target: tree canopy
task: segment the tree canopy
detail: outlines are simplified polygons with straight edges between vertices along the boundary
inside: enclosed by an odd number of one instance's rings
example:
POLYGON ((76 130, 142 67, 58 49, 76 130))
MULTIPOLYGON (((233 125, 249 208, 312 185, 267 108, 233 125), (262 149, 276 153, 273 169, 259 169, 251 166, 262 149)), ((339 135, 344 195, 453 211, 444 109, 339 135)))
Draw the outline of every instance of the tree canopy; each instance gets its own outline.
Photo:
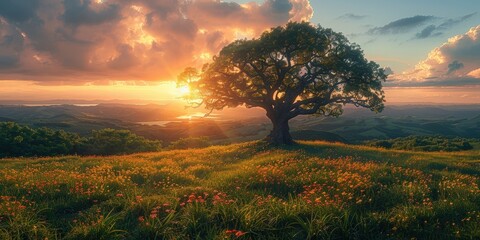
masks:
POLYGON ((272 122, 274 128, 266 140, 278 144, 288 144, 293 142, 289 132, 288 121, 298 115, 317 114, 337 117, 343 113, 342 107, 346 104, 351 104, 378 112, 383 109, 384 95, 381 82, 386 80, 387 76, 382 68, 374 62, 367 60, 359 46, 350 42, 340 33, 305 22, 300 23, 292 22, 284 26, 277 27, 263 33, 259 38, 238 40, 224 47, 211 63, 205 64, 201 71, 188 67, 178 78, 178 84, 188 84, 201 101, 196 103, 210 110, 220 110, 226 107, 235 107, 243 105, 247 107, 260 107, 266 110, 266 115, 272 122))

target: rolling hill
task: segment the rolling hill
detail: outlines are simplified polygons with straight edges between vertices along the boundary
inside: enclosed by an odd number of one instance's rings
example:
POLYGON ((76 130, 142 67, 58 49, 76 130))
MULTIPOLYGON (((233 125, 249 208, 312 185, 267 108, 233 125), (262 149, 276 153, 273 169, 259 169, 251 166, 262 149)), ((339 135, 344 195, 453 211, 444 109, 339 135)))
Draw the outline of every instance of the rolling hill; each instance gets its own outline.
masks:
MULTIPOLYGON (((153 104, 139 105, 117 104, 109 103, 90 106, 61 105, 47 106, 30 106, 8 105, 0 106, 0 121, 12 121, 37 127, 47 127, 87 135, 93 130, 97 130, 105 128, 126 129, 149 139, 160 140, 167 143, 183 138, 206 136, 218 143, 230 143, 257 140, 264 138, 270 131, 271 125, 261 109, 247 109, 243 108, 227 109, 215 113, 214 118, 198 119, 178 119, 179 116, 188 115, 189 111, 180 104, 171 104, 159 105, 153 104), (163 123, 155 125, 156 121, 163 123)), ((304 116, 295 118, 290 121, 292 132, 302 133, 297 135, 298 139, 309 140, 332 140, 340 142, 361 143, 365 141, 376 139, 388 139, 418 135, 439 135, 451 137, 480 138, 480 105, 428 106, 387 106, 382 113, 376 114, 364 109, 346 107, 344 114, 338 118, 315 116, 304 116)))

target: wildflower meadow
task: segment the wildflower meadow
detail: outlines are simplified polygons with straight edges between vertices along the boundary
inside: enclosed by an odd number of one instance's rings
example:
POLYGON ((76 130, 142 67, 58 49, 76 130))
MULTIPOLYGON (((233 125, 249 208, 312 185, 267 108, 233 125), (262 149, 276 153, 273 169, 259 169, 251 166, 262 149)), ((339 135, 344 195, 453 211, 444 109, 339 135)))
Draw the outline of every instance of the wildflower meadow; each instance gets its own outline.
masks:
POLYGON ((295 146, 272 148, 258 141, 240 144, 185 150, 174 150, 122 156, 98 157, 85 157, 73 156, 46 158, 20 158, 0 160, 0 239, 305 239, 480 239, 480 155, 478 151, 450 153, 437 152, 427 153, 390 150, 321 142, 301 142, 295 146))

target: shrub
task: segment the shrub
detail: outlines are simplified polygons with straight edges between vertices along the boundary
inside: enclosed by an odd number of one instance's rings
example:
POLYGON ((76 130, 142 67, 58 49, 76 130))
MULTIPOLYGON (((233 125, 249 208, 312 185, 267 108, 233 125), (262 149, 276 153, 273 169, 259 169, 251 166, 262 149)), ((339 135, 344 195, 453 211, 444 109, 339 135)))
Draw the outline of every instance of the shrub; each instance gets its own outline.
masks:
POLYGON ((104 155, 127 154, 141 152, 158 151, 162 146, 160 141, 149 140, 135 134, 127 130, 105 129, 93 131, 90 137, 82 138, 78 134, 70 133, 60 130, 59 131, 46 128, 33 128, 12 122, 0 122, 0 158, 11 157, 38 157, 47 156, 70 155, 76 154, 85 155, 104 155))
POLYGON ((371 146, 384 148, 389 149, 405 150, 422 151, 432 152, 433 151, 445 151, 449 152, 454 151, 470 150, 474 148, 473 147, 470 142, 477 141, 473 139, 456 138, 452 138, 440 136, 408 136, 410 137, 399 138, 387 140, 377 140, 366 142, 367 145, 371 146))
POLYGON ((81 137, 76 134, 66 132, 61 130, 59 131, 46 128, 41 128, 35 129, 28 126, 22 125, 12 122, 0 122, 0 157, 16 157, 23 156, 27 157, 34 156, 44 156, 67 155, 76 153, 77 148, 82 139, 81 137))
POLYGON ((96 130, 92 131, 92 135, 84 141, 80 147, 79 153, 85 155, 117 155, 153 151, 158 151, 161 147, 161 141, 149 140, 135 134, 128 130, 119 130, 106 128, 108 129, 96 130))

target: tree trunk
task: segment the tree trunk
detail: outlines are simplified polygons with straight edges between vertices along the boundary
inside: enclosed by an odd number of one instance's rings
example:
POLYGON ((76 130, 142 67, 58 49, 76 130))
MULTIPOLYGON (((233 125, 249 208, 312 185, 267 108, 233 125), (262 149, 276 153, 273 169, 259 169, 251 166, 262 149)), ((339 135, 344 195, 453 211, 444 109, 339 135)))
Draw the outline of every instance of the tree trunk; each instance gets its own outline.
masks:
POLYGON ((273 126, 273 128, 269 135, 267 136, 265 140, 270 143, 272 144, 279 145, 289 145, 294 143, 289 131, 289 127, 288 120, 272 119, 271 119, 273 126))

